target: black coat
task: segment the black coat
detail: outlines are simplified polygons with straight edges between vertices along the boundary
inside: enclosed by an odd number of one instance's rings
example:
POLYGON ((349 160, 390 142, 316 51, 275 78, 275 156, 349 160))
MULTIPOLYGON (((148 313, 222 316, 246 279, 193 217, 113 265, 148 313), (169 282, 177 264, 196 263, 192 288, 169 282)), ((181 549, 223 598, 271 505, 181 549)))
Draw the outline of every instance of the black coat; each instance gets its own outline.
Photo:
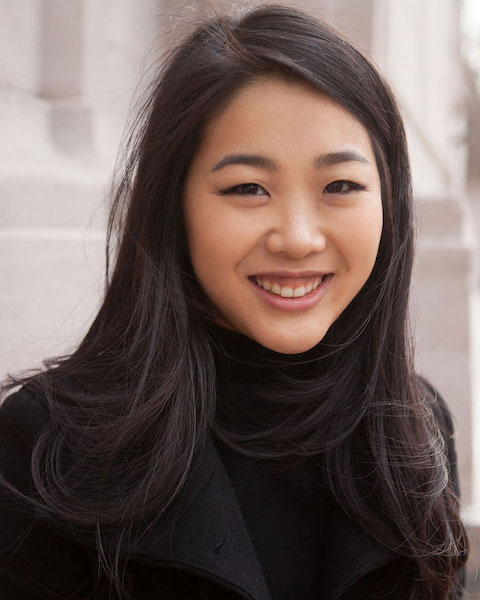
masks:
MULTIPOLYGON (((271 596, 244 522, 233 488, 213 441, 209 438, 198 467, 192 474, 176 504, 136 547, 130 549, 126 580, 134 598, 164 600, 197 599, 230 599, 271 600, 271 596)), ((0 498, 0 596, 1 600, 109 599, 105 582, 95 580, 96 556, 93 544, 78 543, 73 535, 60 534, 33 515, 33 511, 12 500, 8 492, 2 491, 0 498)), ((324 600, 357 600, 374 598, 381 590, 389 590, 385 598, 404 598, 398 587, 408 574, 408 565, 397 556, 370 538, 332 502, 327 536, 324 542, 326 550, 321 576, 322 590, 318 598, 324 600)), ((29 484, 29 464, 32 445, 48 418, 37 402, 27 391, 23 390, 7 398, 0 410, 0 468, 9 481, 26 490, 29 484)), ((442 412, 443 426, 452 429, 447 413, 442 412)), ((450 439, 449 456, 454 470, 454 449, 450 439)))

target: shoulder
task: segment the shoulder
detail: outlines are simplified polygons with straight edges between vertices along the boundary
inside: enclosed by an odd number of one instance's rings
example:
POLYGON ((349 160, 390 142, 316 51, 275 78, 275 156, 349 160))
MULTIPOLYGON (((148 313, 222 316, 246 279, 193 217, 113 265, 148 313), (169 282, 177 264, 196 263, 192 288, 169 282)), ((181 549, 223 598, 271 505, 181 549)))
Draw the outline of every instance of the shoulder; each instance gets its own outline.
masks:
POLYGON ((449 474, 455 494, 460 496, 460 489, 458 477, 457 458, 455 443, 457 432, 456 424, 451 411, 447 403, 438 390, 425 378, 417 375, 417 385, 419 392, 420 398, 433 416, 438 438, 442 439, 442 452, 449 474))
POLYGON ((31 473, 32 455, 37 440, 50 421, 44 398, 26 386, 8 396, 0 406, 0 597, 11 598, 28 598, 34 600, 74 597, 91 598, 89 591, 92 579, 92 567, 90 554, 72 540, 67 539, 57 533, 50 523, 40 516, 38 500, 31 473))
POLYGON ((7 396, 0 405, 0 434, 2 438, 15 435, 15 442, 19 449, 32 447, 42 429, 51 422, 51 411, 53 406, 57 407, 66 401, 69 396, 81 390, 85 391, 84 387, 73 377, 58 374, 54 371, 47 371, 41 373, 29 380, 23 387, 7 396))
POLYGON ((438 390, 423 376, 417 375, 417 385, 420 397, 420 398, 431 411, 443 435, 449 438, 454 438, 456 431, 454 420, 450 409, 447 403, 438 390))
POLYGON ((28 380, 24 386, 7 396, 0 405, 0 473, 5 477, 12 475, 13 479, 12 483, 17 484, 16 478, 20 473, 25 474, 26 470, 30 471, 30 457, 42 433, 48 434, 50 444, 58 435, 62 436, 61 421, 58 417, 72 400, 80 392, 86 394, 86 388, 75 378, 58 373, 53 370, 43 372, 28 380))
POLYGON ((0 423, 1 431, 14 431, 20 434, 22 443, 29 445, 48 420, 45 402, 31 390, 26 387, 22 387, 21 389, 10 394, 0 405, 0 423))
POLYGON ((24 485, 29 478, 30 464, 30 458, 32 451, 39 434, 49 421, 44 401, 26 388, 22 388, 8 396, 0 406, 0 468, 2 475, 16 485, 24 485))

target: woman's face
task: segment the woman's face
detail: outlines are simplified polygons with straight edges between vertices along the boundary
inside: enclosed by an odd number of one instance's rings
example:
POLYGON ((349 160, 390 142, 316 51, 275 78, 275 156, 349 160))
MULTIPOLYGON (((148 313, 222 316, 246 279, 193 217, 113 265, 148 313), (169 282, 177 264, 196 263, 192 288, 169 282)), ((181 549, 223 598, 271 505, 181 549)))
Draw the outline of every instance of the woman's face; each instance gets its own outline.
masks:
POLYGON ((382 208, 380 179, 368 133, 362 124, 328 96, 305 85, 271 78, 264 78, 249 82, 207 126, 204 138, 187 174, 184 189, 183 208, 191 261, 196 275, 213 307, 216 322, 223 327, 242 333, 268 348, 286 354, 303 352, 315 346, 364 285, 375 263, 382 230, 382 208))

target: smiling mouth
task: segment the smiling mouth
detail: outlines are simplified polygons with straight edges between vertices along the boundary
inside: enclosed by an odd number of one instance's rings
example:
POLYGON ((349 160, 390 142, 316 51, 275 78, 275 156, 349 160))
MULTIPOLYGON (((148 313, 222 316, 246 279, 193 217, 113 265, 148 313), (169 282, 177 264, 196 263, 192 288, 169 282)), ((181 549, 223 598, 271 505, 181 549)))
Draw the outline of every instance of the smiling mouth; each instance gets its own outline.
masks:
POLYGON ((268 293, 286 298, 301 298, 316 290, 322 283, 333 277, 332 273, 322 275, 320 276, 305 278, 299 278, 297 282, 291 280, 291 278, 286 281, 273 281, 269 280, 265 277, 264 279, 254 276, 250 276, 249 279, 268 293))

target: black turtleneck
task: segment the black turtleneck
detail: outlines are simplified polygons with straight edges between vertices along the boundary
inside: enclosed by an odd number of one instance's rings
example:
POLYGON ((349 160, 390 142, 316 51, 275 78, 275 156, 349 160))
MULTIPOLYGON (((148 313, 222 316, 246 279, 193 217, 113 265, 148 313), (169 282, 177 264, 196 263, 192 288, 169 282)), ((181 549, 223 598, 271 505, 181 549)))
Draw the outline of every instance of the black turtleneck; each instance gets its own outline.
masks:
MULTIPOLYGON (((321 571, 323 528, 325 521, 326 502, 320 469, 312 458, 280 469, 278 460, 251 458, 216 439, 216 445, 231 481, 251 538, 271 592, 272 600, 312 600, 318 597, 318 583, 321 571)), ((216 351, 218 419, 234 432, 257 432, 273 424, 292 408, 271 401, 268 394, 270 387, 279 386, 279 378, 287 376, 291 380, 311 377, 316 367, 314 350, 294 355, 280 354, 266 348, 242 334, 230 331, 217 325, 211 325, 217 345, 216 351)))

